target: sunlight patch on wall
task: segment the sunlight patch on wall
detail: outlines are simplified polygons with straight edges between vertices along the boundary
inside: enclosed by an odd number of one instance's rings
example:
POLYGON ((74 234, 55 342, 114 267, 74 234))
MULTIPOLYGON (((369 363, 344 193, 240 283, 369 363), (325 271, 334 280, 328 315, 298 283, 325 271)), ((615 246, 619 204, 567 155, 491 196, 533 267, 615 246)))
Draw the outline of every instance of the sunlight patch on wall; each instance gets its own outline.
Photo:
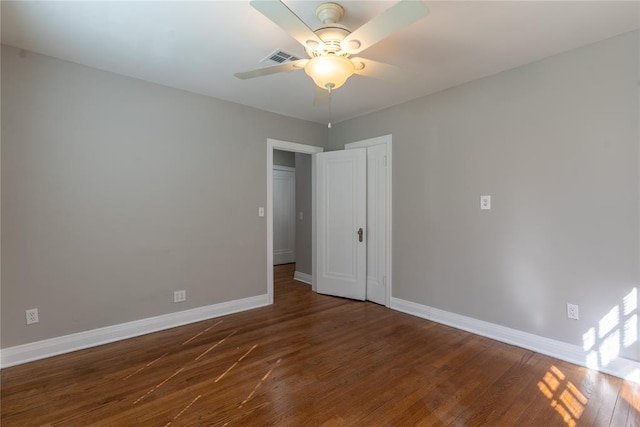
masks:
POLYGON ((623 344, 625 348, 630 346, 638 341, 638 317, 637 313, 638 307, 638 297, 637 288, 634 288, 623 300, 623 313, 627 318, 624 324, 624 340, 623 344))
POLYGON ((635 343, 638 339, 638 317, 635 313, 625 322, 623 330, 624 335, 624 339, 623 344, 625 348, 630 346, 635 343))
POLYGON ((603 340, 599 348, 599 352, 600 360, 603 366, 607 366, 615 359, 619 356, 621 347, 620 344, 620 333, 618 329, 616 329, 609 335, 603 340))
POLYGON ((583 349, 587 352, 586 364, 589 368, 596 369, 607 366, 620 355, 621 349, 630 347, 638 342, 638 289, 634 287, 622 300, 621 304, 613 307, 599 320, 596 327, 592 327, 583 334, 583 349))
POLYGON ((615 305, 606 315, 602 317, 598 323, 598 338, 602 339, 606 337, 608 333, 618 326, 620 322, 619 307, 615 305))
POLYGON ((562 418, 566 425, 571 427, 575 427, 578 421, 582 415, 587 404, 588 400, 578 389, 573 383, 567 380, 563 372, 555 366, 551 366, 542 379, 537 385, 542 394, 550 400, 550 405, 562 418))

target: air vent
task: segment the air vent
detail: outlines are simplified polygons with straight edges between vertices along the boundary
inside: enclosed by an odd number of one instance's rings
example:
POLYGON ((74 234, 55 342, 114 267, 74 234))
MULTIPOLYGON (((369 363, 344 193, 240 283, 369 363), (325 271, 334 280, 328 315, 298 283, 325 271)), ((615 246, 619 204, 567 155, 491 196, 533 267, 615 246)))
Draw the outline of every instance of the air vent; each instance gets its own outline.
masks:
POLYGON ((301 59, 293 55, 277 48, 276 50, 259 62, 269 64, 281 64, 287 62, 292 62, 301 59))

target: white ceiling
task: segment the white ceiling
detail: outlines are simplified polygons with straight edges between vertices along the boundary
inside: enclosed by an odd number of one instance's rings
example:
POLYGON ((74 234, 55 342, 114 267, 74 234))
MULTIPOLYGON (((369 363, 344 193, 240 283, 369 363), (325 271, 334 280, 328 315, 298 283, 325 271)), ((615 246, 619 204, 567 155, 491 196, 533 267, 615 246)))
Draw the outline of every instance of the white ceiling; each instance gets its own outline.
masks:
MULTIPOLYGON (((416 79, 399 84, 358 76, 351 77, 344 86, 334 92, 331 106, 313 107, 314 83, 303 71, 294 71, 248 80, 238 80, 232 73, 264 66, 258 62, 277 48, 306 58, 303 47, 245 1, 168 2, 164 1, 119 2, 71 1, 1 1, 2 43, 101 69, 298 118, 324 123, 330 120, 336 122, 377 110, 538 60, 552 55, 640 28, 640 1, 580 1, 427 1, 429 16, 362 52, 359 56, 395 65, 415 73, 416 79)), ((354 30, 396 1, 342 1, 346 13, 342 23, 354 30)), ((313 11, 321 1, 284 1, 312 29, 319 25, 313 11)))

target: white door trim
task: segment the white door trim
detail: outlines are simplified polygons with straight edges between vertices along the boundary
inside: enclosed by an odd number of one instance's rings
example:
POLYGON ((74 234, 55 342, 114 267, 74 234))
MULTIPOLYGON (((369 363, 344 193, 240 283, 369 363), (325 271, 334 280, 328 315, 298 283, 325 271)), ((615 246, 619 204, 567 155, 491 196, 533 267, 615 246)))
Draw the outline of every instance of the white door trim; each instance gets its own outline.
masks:
POLYGON ((386 146, 387 166, 387 207, 386 218, 387 222, 386 227, 387 231, 386 242, 387 240, 386 255, 387 264, 386 267, 386 299, 385 306, 390 307, 392 294, 392 247, 393 243, 392 236, 392 174, 392 134, 382 136, 346 144, 344 149, 364 148, 376 145, 380 145, 384 144, 386 146))
MULTIPOLYGON (((267 238, 267 288, 268 304, 273 304, 274 293, 273 290, 273 192, 273 150, 278 150, 294 152, 306 154, 315 154, 324 151, 325 148, 267 138, 267 162, 266 173, 267 191, 266 208, 267 238)), ((312 217, 312 257, 312 275, 315 276, 315 218, 312 217)), ((313 173, 312 171, 312 192, 314 192, 313 173)), ((315 204, 315 198, 312 194, 312 203, 315 204)))

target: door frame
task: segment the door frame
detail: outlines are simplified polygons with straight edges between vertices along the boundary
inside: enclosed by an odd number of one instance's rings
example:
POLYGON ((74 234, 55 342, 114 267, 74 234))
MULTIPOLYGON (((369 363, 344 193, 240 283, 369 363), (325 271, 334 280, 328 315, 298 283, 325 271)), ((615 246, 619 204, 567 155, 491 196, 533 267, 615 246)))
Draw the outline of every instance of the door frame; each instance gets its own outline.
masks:
MULTIPOLYGON (((273 304, 274 300, 273 265, 273 150, 279 150, 312 155, 324 151, 323 147, 314 146, 268 138, 267 141, 267 159, 266 176, 267 188, 266 211, 265 215, 267 224, 267 290, 268 304, 273 304)), ((314 281, 313 289, 315 289, 315 214, 312 218, 312 274, 314 281)), ((315 210, 315 181, 313 177, 313 164, 312 167, 312 210, 315 210)))
POLYGON ((385 145, 386 149, 387 163, 387 187, 386 210, 386 228, 387 232, 386 239, 387 243, 386 248, 386 275, 385 279, 386 291, 386 297, 385 306, 390 308, 392 293, 392 252, 393 245, 392 234, 392 174, 392 134, 386 135, 345 144, 345 150, 356 148, 364 148, 377 145, 385 145))

